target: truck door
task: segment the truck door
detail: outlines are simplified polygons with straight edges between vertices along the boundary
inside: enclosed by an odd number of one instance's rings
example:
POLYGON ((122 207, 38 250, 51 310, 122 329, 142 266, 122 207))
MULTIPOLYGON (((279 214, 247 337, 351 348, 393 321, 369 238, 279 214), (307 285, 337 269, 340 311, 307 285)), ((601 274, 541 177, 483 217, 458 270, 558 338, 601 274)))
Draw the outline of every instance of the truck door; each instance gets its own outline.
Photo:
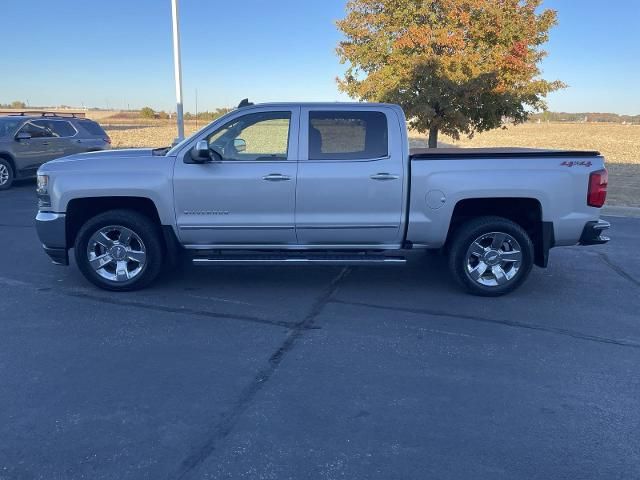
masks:
POLYGON ((298 149, 299 107, 283 108, 252 107, 237 110, 226 123, 198 136, 191 145, 200 140, 207 140, 210 148, 218 153, 223 160, 202 164, 189 163, 189 150, 180 153, 175 164, 174 179, 175 211, 180 239, 184 244, 194 246, 222 246, 229 245, 282 246, 296 243, 294 216, 298 149))
POLYGON ((403 238, 401 230, 403 207, 404 163, 401 134, 398 119, 393 110, 364 108, 346 106, 334 108, 303 108, 301 128, 301 158, 299 164, 296 200, 296 230, 299 243, 309 245, 398 246, 403 238))

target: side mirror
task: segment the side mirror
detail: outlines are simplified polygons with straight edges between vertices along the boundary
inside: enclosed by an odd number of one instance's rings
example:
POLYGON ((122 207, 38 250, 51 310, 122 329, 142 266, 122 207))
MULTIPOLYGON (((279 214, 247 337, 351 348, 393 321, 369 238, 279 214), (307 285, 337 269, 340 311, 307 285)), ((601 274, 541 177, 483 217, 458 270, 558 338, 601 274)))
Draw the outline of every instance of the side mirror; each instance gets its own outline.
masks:
POLYGON ((30 134, 26 132, 18 132, 15 137, 16 141, 27 140, 32 138, 31 134, 30 134))
POLYGON ((190 155, 194 162, 200 163, 210 162, 212 158, 208 143, 206 140, 201 140, 196 143, 196 146, 192 149, 190 155))
POLYGON ((234 146, 235 150, 239 153, 247 151, 246 150, 246 142, 244 139, 240 138, 236 138, 235 140, 234 138, 234 146))
POLYGON ((205 140, 201 140, 196 143, 195 147, 191 150, 190 155, 193 162, 198 163, 206 163, 214 161, 218 162, 222 161, 222 156, 216 151, 210 148, 208 142, 205 140))

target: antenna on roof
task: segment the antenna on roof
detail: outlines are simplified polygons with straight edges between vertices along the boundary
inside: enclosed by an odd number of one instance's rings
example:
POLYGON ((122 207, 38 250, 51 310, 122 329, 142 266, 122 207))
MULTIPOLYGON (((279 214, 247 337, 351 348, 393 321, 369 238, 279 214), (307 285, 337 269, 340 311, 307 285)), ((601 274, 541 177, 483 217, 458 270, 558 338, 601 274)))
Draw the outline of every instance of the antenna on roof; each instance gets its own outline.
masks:
POLYGON ((248 98, 244 98, 239 104, 237 108, 241 108, 254 105, 254 103, 250 102, 249 102, 248 98))

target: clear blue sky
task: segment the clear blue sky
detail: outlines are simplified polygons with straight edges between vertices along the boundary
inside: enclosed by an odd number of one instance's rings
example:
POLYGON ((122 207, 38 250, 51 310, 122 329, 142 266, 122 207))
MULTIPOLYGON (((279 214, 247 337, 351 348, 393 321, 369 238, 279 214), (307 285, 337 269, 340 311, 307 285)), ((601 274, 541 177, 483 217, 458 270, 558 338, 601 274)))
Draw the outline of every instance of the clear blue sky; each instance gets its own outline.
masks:
MULTIPOLYGON (((0 0, 0 16, 5 46, 0 57, 0 103, 23 99, 33 105, 69 104, 115 108, 151 106, 156 109, 174 110, 170 0, 110 0, 102 2, 82 0, 0 0)), ((236 105, 244 96, 256 101, 297 100, 347 100, 336 89, 335 78, 345 69, 338 62, 334 49, 341 36, 333 23, 344 15, 345 0, 180 0, 185 109, 193 111, 196 87, 198 92, 200 110, 236 105)), ((550 109, 558 111, 606 111, 640 115, 640 0, 546 0, 545 6, 558 10, 560 24, 551 33, 551 40, 547 46, 550 54, 543 64, 545 78, 564 80, 571 87, 549 97, 550 109)))

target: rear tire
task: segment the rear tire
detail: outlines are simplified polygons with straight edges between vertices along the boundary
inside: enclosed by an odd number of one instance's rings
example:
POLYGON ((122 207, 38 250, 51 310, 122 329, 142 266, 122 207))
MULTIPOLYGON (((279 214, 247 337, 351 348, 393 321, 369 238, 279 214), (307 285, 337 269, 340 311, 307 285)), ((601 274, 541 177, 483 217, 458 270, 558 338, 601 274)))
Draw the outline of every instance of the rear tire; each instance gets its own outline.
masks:
POLYGON ((13 168, 10 162, 4 158, 0 158, 0 190, 6 190, 12 187, 15 176, 13 168))
POLYGON ((513 221, 500 217, 479 217, 464 224, 455 231, 449 254, 449 267, 455 279, 470 293, 482 296, 499 296, 511 292, 520 286, 528 276, 533 266, 533 243, 525 230, 513 221))
POLYGON ((81 228, 76 238, 74 252, 77 265, 87 280, 100 288, 112 291, 128 291, 137 290, 145 287, 155 280, 161 271, 164 260, 164 247, 159 226, 146 216, 132 210, 111 210, 89 219, 81 228))

